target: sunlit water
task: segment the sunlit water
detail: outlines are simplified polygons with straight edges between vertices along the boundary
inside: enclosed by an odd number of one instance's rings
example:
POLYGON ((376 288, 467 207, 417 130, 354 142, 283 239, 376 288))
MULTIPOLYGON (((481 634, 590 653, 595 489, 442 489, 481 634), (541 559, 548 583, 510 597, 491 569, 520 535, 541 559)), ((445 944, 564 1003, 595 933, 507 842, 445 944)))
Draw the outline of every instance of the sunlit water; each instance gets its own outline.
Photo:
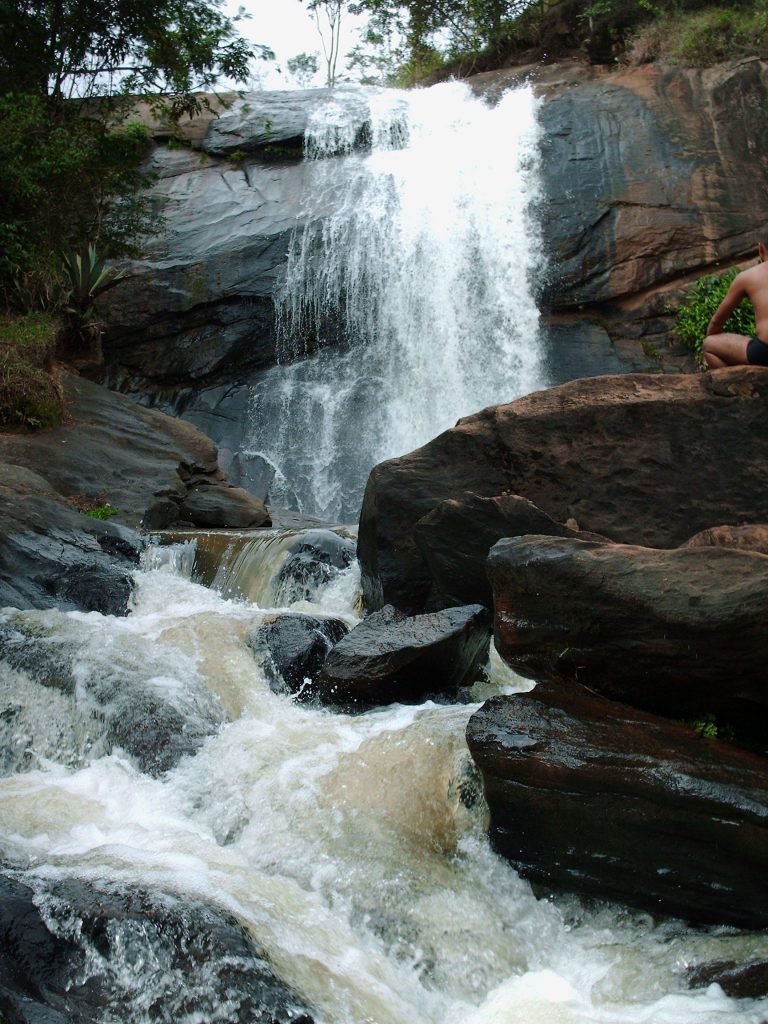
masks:
POLYGON ((531 281, 542 259, 531 211, 538 197, 536 100, 529 88, 509 92, 492 108, 461 82, 411 92, 384 90, 338 95, 316 114, 307 136, 307 156, 313 161, 307 181, 302 224, 293 238, 286 277, 278 293, 280 365, 266 373, 253 395, 249 455, 259 454, 275 471, 270 497, 272 502, 339 521, 355 521, 368 472, 378 461, 413 450, 470 412, 529 393, 539 385, 538 314, 531 281), (370 141, 370 151, 352 150, 362 130, 370 141))
MULTIPOLYGON (((486 816, 464 740, 465 723, 478 704, 395 706, 352 717, 301 705, 272 691, 244 636, 269 610, 227 598, 188 579, 193 544, 153 552, 149 569, 139 572, 133 610, 125 619, 54 611, 0 613, 0 623, 20 625, 39 657, 28 669, 0 667, 0 714, 3 748, 17 751, 0 784, 0 843, 4 860, 25 870, 27 878, 73 876, 170 891, 230 910, 257 938, 276 970, 313 1009, 320 1024, 757 1024, 767 1018, 768 1004, 727 999, 718 987, 687 992, 682 973, 692 961, 751 958, 765 949, 765 937, 721 930, 695 931, 609 906, 584 908, 574 899, 538 900, 511 867, 493 853, 484 834, 486 816), (198 750, 155 778, 105 736, 109 702, 149 692, 171 704, 204 735, 198 750), (57 650, 76 683, 70 694, 36 682, 48 651, 57 650)), ((356 620, 357 570, 351 565, 290 608, 356 620)), ((132 1021, 146 1024, 153 991, 163 991, 164 977, 146 967, 132 1021)), ((490 680, 477 684, 474 699, 526 685, 494 661, 490 680)), ((274 534, 263 542, 279 559, 283 544, 274 534)), ((178 1012, 175 1024, 200 1024, 199 1016, 178 1012)), ((277 579, 267 553, 262 556, 264 578, 277 579)))

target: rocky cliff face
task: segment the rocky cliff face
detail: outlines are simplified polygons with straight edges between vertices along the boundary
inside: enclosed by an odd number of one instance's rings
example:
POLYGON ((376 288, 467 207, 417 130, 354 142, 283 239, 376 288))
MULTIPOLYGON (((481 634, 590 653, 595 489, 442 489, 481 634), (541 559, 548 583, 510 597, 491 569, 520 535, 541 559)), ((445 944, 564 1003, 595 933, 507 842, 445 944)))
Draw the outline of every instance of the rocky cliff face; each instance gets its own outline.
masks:
MULTIPOLYGON (((492 102, 504 89, 530 77, 541 97, 543 195, 539 213, 549 267, 541 288, 554 320, 550 342, 554 381, 593 372, 614 372, 644 359, 640 341, 650 342, 674 366, 677 351, 669 344, 667 304, 677 288, 699 273, 749 258, 757 236, 768 228, 768 197, 762 185, 768 170, 768 142, 756 127, 768 101, 768 63, 750 59, 704 70, 655 66, 610 70, 574 63, 477 75, 469 82, 492 102)), ((108 379, 170 400, 191 387, 197 392, 228 384, 275 361, 273 287, 283 268, 291 231, 307 216, 301 201, 306 177, 300 149, 310 117, 330 99, 325 89, 286 93, 256 93, 236 99, 220 116, 197 119, 184 128, 194 149, 171 150, 160 140, 151 161, 159 176, 154 191, 167 220, 166 232, 149 243, 146 257, 129 265, 129 277, 111 293, 106 311, 108 379)), ((217 416, 224 396, 216 394, 198 405, 217 416)), ((364 93, 350 90, 343 103, 364 104, 364 93)))

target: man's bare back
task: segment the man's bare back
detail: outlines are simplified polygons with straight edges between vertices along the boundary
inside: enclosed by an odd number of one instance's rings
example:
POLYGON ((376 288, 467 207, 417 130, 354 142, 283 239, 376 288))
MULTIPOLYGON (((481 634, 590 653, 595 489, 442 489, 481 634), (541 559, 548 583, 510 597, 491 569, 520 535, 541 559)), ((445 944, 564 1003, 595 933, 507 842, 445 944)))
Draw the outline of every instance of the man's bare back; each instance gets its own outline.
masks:
POLYGON ((748 364, 768 366, 768 261, 768 247, 761 241, 758 246, 759 264, 737 275, 708 325, 707 335, 703 343, 703 353, 708 367, 713 369, 727 366, 748 364), (731 333, 723 333, 722 329, 728 319, 745 297, 754 305, 757 337, 751 339, 743 335, 731 333))

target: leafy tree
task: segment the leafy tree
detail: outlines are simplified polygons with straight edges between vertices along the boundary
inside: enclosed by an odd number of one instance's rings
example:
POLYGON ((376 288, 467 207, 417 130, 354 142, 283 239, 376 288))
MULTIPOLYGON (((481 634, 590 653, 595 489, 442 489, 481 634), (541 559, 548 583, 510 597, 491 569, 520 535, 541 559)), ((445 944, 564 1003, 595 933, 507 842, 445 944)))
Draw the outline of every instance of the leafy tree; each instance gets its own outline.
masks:
POLYGON ((148 198, 139 192, 150 180, 142 169, 148 141, 146 128, 125 118, 138 97, 147 98, 170 118, 198 112, 206 102, 197 91, 211 87, 219 76, 245 81, 253 56, 272 56, 266 48, 252 45, 237 35, 235 21, 221 14, 218 0, 0 0, 0 238, 0 291, 8 303, 37 308, 56 305, 58 289, 67 286, 61 256, 67 249, 82 253, 90 242, 98 246, 98 258, 123 256, 135 252, 137 239, 158 225, 148 198))
POLYGON ((288 59, 287 64, 287 69, 298 85, 304 88, 308 87, 319 70, 319 62, 317 54, 300 53, 295 56, 288 59))
POLYGON ((57 103, 66 99, 135 94, 166 97, 173 115, 200 110, 200 100, 194 92, 210 88, 221 75, 245 82, 250 61, 256 56, 273 57, 268 48, 254 46, 238 35, 234 23, 244 16, 243 11, 233 20, 219 12, 219 0, 0 0, 0 94, 11 92, 45 96, 57 103))

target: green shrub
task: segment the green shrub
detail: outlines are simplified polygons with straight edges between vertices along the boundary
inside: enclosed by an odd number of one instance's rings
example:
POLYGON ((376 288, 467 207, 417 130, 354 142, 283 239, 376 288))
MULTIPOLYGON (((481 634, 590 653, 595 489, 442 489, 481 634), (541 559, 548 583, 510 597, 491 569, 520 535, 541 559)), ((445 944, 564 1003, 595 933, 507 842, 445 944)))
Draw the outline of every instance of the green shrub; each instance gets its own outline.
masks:
POLYGON ((104 504, 85 508, 81 510, 84 515, 103 521, 108 519, 115 515, 119 514, 119 510, 107 502, 104 504))
POLYGON ((768 56, 768 13, 762 5, 736 7, 718 6, 663 16, 643 26, 635 33, 629 49, 631 63, 639 64, 659 60, 683 65, 700 67, 746 56, 768 56))
POLYGON ((22 316, 0 315, 0 428, 30 430, 47 428, 57 425, 61 420, 63 409, 61 388, 51 372, 51 364, 56 348, 59 325, 56 319, 44 313, 32 313, 22 316))
MULTIPOLYGON (((678 336, 701 360, 702 345, 711 318, 727 292, 738 271, 734 268, 721 275, 708 275, 701 278, 691 287, 687 297, 687 302, 678 309, 675 329, 678 336)), ((744 300, 727 321, 727 330, 750 337, 756 333, 754 314, 751 304, 744 300)))

